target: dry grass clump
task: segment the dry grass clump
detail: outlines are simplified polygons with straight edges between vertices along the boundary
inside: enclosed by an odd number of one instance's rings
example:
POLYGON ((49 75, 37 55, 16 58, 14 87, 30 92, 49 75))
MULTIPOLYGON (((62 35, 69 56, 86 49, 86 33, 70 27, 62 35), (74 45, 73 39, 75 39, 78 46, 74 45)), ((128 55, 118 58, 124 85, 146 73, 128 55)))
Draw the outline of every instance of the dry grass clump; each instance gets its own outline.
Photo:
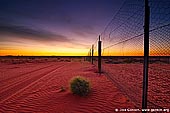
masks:
POLYGON ((70 84, 70 88, 72 93, 75 94, 79 95, 80 96, 85 96, 89 94, 91 87, 90 89, 90 85, 89 81, 82 77, 75 77, 71 80, 70 84))

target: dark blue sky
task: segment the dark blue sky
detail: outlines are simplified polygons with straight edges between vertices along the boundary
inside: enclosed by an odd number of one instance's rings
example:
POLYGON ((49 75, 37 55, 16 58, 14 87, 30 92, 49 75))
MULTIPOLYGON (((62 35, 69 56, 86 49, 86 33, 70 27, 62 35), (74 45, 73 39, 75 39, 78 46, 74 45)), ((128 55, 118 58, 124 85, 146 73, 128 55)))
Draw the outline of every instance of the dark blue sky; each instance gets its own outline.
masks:
POLYGON ((0 0, 0 37, 1 49, 8 50, 6 49, 14 48, 20 50, 24 43, 28 50, 30 45, 40 49, 43 45, 45 49, 48 45, 51 48, 61 47, 87 49, 95 40, 96 38, 102 31, 122 4, 124 0, 0 0))

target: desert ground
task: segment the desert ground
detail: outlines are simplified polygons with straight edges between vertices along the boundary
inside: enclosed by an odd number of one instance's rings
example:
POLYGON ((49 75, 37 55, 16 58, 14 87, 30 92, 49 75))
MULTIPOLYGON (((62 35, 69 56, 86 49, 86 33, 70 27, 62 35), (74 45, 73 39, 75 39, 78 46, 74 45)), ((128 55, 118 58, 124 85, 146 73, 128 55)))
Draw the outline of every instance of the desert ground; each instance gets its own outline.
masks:
MULTIPOLYGON (((142 87, 143 67, 142 63, 128 63, 130 62, 122 63, 106 63, 102 62, 102 74, 98 73, 95 61, 93 66, 89 61, 84 61, 84 58, 64 58, 57 58, 1 58, 0 61, 0 112, 4 113, 23 112, 39 112, 62 113, 93 113, 91 112, 100 113, 111 113, 119 111, 124 111, 124 109, 134 109, 138 111, 131 111, 139 113, 138 109, 141 109, 142 93, 142 87), (83 76, 89 80, 92 88, 90 94, 84 97, 72 94, 70 90, 70 80, 76 76, 83 76)), ((170 65, 165 63, 153 63, 149 65, 149 75, 148 98, 148 108, 161 109, 165 109, 170 108, 170 70, 170 65)))
MULTIPOLYGON (((142 100, 142 91, 143 71, 143 65, 141 64, 109 64, 108 66, 106 63, 104 67, 103 65, 105 72, 105 74, 114 84, 116 86, 126 95, 130 98, 129 99, 135 103, 135 105, 139 107, 143 105, 141 104, 142 100)), ((151 64, 149 65, 148 82, 148 108, 156 108, 154 109, 170 108, 170 87, 169 89, 170 83, 170 73, 169 68, 170 70, 170 65, 168 64, 151 64)))
POLYGON ((63 59, 59 58, 53 59, 46 58, 32 59, 25 58, 21 59, 1 59, 0 68, 0 112, 4 113, 23 112, 36 112, 65 113, 113 113, 116 109, 131 108, 135 108, 137 107, 134 102, 129 99, 127 95, 126 95, 105 76, 104 73, 100 75, 97 71, 96 66, 88 62, 82 60, 85 59, 63 59), (85 77, 90 81, 92 89, 89 95, 82 97, 72 94, 69 88, 69 83, 71 79, 76 76, 81 76, 85 77), (62 90, 64 87, 64 91, 62 90))

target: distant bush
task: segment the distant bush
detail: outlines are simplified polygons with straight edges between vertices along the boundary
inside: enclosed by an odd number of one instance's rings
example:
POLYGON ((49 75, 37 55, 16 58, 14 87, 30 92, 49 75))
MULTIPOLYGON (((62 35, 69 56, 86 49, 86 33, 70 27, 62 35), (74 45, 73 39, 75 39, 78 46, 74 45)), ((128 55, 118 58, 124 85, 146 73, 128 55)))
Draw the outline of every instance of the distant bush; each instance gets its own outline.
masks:
POLYGON ((89 94, 90 90, 90 85, 89 81, 81 77, 76 77, 72 79, 70 83, 70 88, 72 93, 75 94, 82 96, 85 96, 89 94))

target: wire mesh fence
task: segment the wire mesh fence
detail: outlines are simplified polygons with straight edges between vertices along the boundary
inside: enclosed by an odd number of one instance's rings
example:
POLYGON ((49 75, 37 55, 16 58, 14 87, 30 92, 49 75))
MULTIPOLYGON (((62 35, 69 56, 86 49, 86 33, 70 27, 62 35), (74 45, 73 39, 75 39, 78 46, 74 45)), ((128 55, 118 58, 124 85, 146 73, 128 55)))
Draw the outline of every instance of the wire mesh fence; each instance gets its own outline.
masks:
MULTIPOLYGON (((109 23, 101 34, 102 42, 102 70, 105 74, 113 83, 115 85, 136 104, 137 107, 141 107, 142 100, 142 90, 143 68, 144 44, 144 16, 145 18, 144 10, 145 6, 144 5, 144 0, 125 0, 121 7, 109 23)), ((170 74, 170 0, 149 0, 150 12, 149 48, 149 71, 148 75, 149 79, 148 94, 148 108, 170 108, 170 74)), ((95 40, 94 47, 94 56, 98 56, 98 44, 95 40)), ((95 63, 97 66, 97 57, 95 57, 95 63)))

